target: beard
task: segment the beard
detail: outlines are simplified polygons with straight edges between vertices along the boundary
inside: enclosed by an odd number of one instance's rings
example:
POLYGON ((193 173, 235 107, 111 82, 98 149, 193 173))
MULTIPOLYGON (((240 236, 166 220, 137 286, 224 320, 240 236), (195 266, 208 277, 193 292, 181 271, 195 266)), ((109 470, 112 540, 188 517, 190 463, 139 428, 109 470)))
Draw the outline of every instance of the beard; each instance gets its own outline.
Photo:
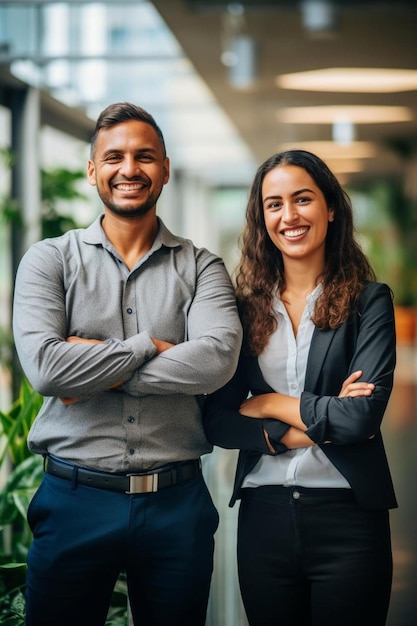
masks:
POLYGON ((111 212, 119 217, 128 218, 137 218, 145 215, 154 208, 162 191, 163 186, 149 196, 146 201, 139 203, 133 203, 130 205, 121 207, 113 201, 111 195, 104 193, 97 185, 97 192, 104 206, 111 212))

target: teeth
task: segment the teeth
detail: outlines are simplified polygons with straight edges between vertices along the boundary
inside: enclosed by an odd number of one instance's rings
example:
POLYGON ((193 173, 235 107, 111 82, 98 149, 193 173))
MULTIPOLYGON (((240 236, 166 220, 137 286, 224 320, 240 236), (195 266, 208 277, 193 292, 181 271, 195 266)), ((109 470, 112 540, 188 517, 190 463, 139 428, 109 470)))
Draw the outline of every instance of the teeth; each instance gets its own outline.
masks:
POLYGON ((123 191, 140 190, 142 187, 142 185, 137 183, 138 184, 122 184, 120 183, 115 186, 118 188, 118 189, 123 191))
POLYGON ((284 231, 284 235, 288 237, 296 237, 301 235, 307 232, 308 228, 298 228, 300 229, 292 230, 288 230, 284 231))

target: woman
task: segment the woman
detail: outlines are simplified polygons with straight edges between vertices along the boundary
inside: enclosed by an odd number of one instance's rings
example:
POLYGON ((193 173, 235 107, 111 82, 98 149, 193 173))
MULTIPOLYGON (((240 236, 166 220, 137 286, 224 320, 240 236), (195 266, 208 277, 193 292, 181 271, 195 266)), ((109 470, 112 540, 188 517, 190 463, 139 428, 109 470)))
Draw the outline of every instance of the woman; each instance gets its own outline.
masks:
POLYGON ((240 450, 231 507, 240 498, 238 533, 238 571, 242 597, 250 625, 305 626, 379 626, 385 624, 391 588, 392 560, 388 509, 397 506, 380 430, 380 426, 392 388, 395 363, 395 332, 392 297, 389 286, 375 282, 374 272, 354 237, 352 210, 348 196, 323 161, 307 151, 292 150, 272 156, 258 169, 250 192, 242 241, 242 253, 236 276, 237 296, 246 337, 236 376, 224 387, 207 398, 205 424, 208 439, 216 445, 240 450))

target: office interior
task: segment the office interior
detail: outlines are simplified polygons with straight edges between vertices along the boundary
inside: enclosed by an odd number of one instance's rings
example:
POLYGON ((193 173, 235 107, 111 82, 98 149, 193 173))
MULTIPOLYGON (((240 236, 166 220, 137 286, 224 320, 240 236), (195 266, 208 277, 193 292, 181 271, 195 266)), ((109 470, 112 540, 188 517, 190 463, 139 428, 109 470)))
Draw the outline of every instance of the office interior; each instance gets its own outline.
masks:
MULTIPOLYGON (((98 113, 111 102, 132 101, 150 111, 163 130, 173 173, 158 203, 158 212, 170 229, 221 255, 232 274, 239 255, 238 240, 243 224, 249 186, 258 165, 275 152, 296 146, 315 152, 328 163, 352 198, 358 235, 380 278, 393 287, 397 319, 397 365, 394 388, 383 424, 384 437, 400 507, 391 512, 394 562, 393 592, 387 626, 415 626, 417 611, 417 541, 415 531, 417 493, 413 484, 417 463, 417 42, 417 4, 412 0, 244 0, 235 3, 224 0, 63 0, 0 0, 0 411, 6 411, 17 393, 10 333, 13 279, 19 259, 28 246, 42 237, 42 220, 48 207, 42 195, 42 173, 58 169, 85 173, 91 133, 98 113), (20 226, 7 219, 11 208, 20 213, 20 226)), ((248 626, 238 591, 235 557, 237 507, 228 507, 236 460, 235 452, 216 449, 203 460, 204 472, 220 515, 207 626, 248 626)), ((101 210, 95 192, 81 176, 77 184, 78 196, 70 200, 56 197, 53 209, 60 216, 70 215, 79 227, 88 225, 101 210)))

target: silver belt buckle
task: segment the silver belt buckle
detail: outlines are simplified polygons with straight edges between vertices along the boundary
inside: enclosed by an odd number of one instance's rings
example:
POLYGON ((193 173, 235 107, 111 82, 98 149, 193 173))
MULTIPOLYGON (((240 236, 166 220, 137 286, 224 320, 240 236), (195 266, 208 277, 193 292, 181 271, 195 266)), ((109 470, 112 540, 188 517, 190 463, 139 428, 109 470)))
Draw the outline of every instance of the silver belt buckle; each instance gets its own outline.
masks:
POLYGON ((156 492, 158 489, 158 474, 154 474, 142 475, 128 475, 129 481, 129 491, 126 491, 127 494, 132 494, 147 493, 156 492))

